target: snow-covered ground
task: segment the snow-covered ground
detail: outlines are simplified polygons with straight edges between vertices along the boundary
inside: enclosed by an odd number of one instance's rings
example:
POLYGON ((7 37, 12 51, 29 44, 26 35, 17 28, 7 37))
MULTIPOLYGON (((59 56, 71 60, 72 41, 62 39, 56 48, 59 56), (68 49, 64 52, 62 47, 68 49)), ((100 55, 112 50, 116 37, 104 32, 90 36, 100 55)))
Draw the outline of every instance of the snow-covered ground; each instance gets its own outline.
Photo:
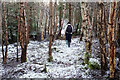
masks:
MULTIPOLYGON (((87 65, 83 65, 84 61, 84 58, 85 44, 82 40, 80 43, 79 38, 74 38, 73 40, 72 38, 71 46, 69 49, 67 46, 65 40, 56 40, 53 45, 52 48, 52 52, 53 60, 52 62, 48 62, 48 47, 49 43, 47 40, 46 42, 30 41, 29 46, 28 44, 27 57, 27 62, 24 63, 16 62, 16 48, 15 44, 12 44, 8 46, 8 57, 7 64, 2 66, 2 64, 0 64, 0 75, 1 73, 4 78, 8 77, 7 78, 17 77, 18 78, 91 78, 91 75, 89 74, 90 70, 87 65), (45 67, 46 64, 47 73, 46 74, 43 70, 45 67)), ((19 46, 19 52, 21 51, 21 48, 19 46)), ((2 53, 1 52, 0 57, 2 57, 2 53)), ((19 57, 19 59, 21 54, 19 53, 19 57)))

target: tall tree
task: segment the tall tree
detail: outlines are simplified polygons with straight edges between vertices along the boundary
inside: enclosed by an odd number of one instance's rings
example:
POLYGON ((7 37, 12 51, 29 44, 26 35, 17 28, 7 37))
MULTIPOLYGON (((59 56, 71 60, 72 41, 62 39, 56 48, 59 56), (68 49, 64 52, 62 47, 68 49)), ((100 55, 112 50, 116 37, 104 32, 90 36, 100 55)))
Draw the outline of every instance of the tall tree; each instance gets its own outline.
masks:
POLYGON ((93 28, 95 35, 95 39, 98 35, 97 34, 97 17, 98 13, 97 15, 98 11, 97 2, 95 4, 95 25, 94 23, 95 26, 93 28))
POLYGON ((108 31, 109 39, 108 37, 109 47, 109 55, 110 59, 109 57, 110 71, 110 78, 114 78, 115 76, 115 46, 114 41, 115 43, 114 34, 115 20, 116 9, 117 5, 116 0, 115 2, 111 2, 110 9, 109 20, 108 31))
POLYGON ((59 13, 59 31, 58 36, 60 39, 61 36, 61 32, 62 26, 61 22, 62 24, 62 3, 60 1, 59 13))
POLYGON ((49 9, 49 13, 48 24, 47 28, 48 27, 47 29, 48 31, 48 36, 50 32, 49 27, 50 29, 50 11, 49 9))
MULTIPOLYGON (((3 33, 2 26, 2 2, 0 2, 0 45, 3 45, 2 34, 3 33)), ((4 60, 4 53, 3 55, 3 62, 4 60)))
POLYGON ((69 22, 71 22, 71 3, 69 3, 69 22))
POLYGON ((80 41, 82 41, 82 38, 84 33, 84 29, 86 25, 86 21, 85 10, 85 3, 83 1, 81 4, 81 11, 82 23, 80 36, 80 41))
MULTIPOLYGON (((2 36, 1 41, 2 49, 3 61, 4 63, 4 44, 3 46, 4 34, 2 24, 1 22, 1 27, 2 27, 1 31, 2 30, 1 32, 2 36)), ((1 6, 2 6, 3 3, 1 3, 1 6)), ((1 9, 1 13, 3 13, 2 11, 1 9)), ((2 22, 2 17, 1 20, 2 22)), ((2 8, 3 7, 1 7, 1 8, 2 8)), ((1 15, 2 15, 3 14, 1 14, 1 15)))
POLYGON ((107 2, 104 2, 104 14, 103 12, 104 16, 104 26, 105 24, 104 29, 105 37, 108 42, 107 34, 107 30, 108 24, 107 26, 108 22, 108 13, 107 15, 108 10, 107 6, 107 2))
POLYGON ((18 61, 18 51, 19 39, 19 31, 20 21, 20 17, 18 16, 17 20, 18 18, 18 25, 17 38, 17 63, 18 61))
POLYGON ((82 41, 83 34, 82 21, 82 16, 81 9, 82 11, 81 6, 81 5, 82 4, 78 3, 79 7, 78 13, 80 17, 78 19, 78 23, 80 36, 80 41, 82 41))
POLYGON ((105 12, 104 4, 105 3, 101 2, 99 4, 99 39, 100 45, 101 59, 101 75, 104 75, 107 68, 107 60, 106 62, 107 58, 106 50, 105 41, 105 35, 104 37, 105 33, 104 28, 105 27, 105 23, 104 18, 105 20, 104 16, 105 18, 104 10, 105 12))
POLYGON ((27 3, 28 5, 27 1, 25 5, 26 7, 26 14, 27 16, 26 17, 27 21, 26 19, 27 23, 26 28, 27 26, 26 30, 27 28, 26 34, 27 32, 26 36, 27 40, 27 45, 29 42, 29 14, 28 7, 27 3))
MULTIPOLYGON (((87 18, 87 25, 89 33, 88 38, 89 36, 89 40, 87 40, 87 44, 88 52, 91 53, 92 51, 91 46, 92 48, 92 26, 93 26, 90 22, 89 16, 90 18, 89 11, 89 4, 87 4, 86 10, 87 8, 86 12, 87 18)), ((92 16, 93 18, 95 17, 93 16, 92 16)), ((87 34, 87 33, 86 32, 86 34, 87 34)))
POLYGON ((2 13, 1 8, 2 10, 2 2, 0 2, 0 45, 2 41, 2 13))
MULTIPOLYGON (((60 29, 60 35, 63 27, 65 15, 66 6, 66 2, 65 1, 63 12, 63 16, 60 29)), ((61 13, 61 12, 60 11, 60 13, 61 13)), ((61 38, 61 35, 60 36, 61 38)))
POLYGON ((27 39, 27 28, 26 24, 27 26, 27 21, 25 16, 26 16, 25 10, 24 6, 25 6, 24 2, 20 2, 20 13, 19 11, 20 15, 20 44, 22 49, 21 60, 22 64, 24 62, 26 62, 27 58, 26 59, 27 49, 27 42, 28 44, 27 39))
POLYGON ((64 4, 63 15, 62 22, 61 27, 62 25, 61 30, 62 30, 64 22, 65 16, 66 5, 66 1, 64 4))
MULTIPOLYGON (((87 55, 89 52, 89 48, 88 47, 89 45, 87 32, 88 30, 87 31, 88 27, 88 20, 89 22, 88 17, 87 11, 88 5, 88 3, 83 2, 82 1, 81 6, 82 20, 82 28, 84 28, 84 32, 85 40, 85 50, 87 55)), ((85 64, 88 64, 89 58, 88 56, 87 59, 85 62, 85 64)))
POLYGON ((90 26, 89 29, 90 27, 89 31, 90 30, 89 36, 90 40, 89 45, 89 53, 92 53, 92 42, 93 34, 92 33, 94 25, 94 21, 95 15, 95 11, 93 9, 92 18, 92 23, 88 26, 90 26))
POLYGON ((82 6, 83 10, 82 13, 83 11, 82 15, 83 25, 84 30, 85 28, 84 32, 85 38, 85 44, 86 52, 89 53, 88 46, 89 45, 88 40, 87 30, 88 28, 88 14, 87 13, 88 3, 84 3, 83 1, 82 6))
POLYGON ((41 34, 41 40, 45 39, 44 38, 44 37, 43 34, 44 36, 43 31, 42 21, 43 19, 43 12, 44 11, 40 10, 40 22, 41 34))
POLYGON ((46 39, 46 35, 47 25, 48 16, 46 11, 46 15, 45 26, 45 37, 46 39))
MULTIPOLYGON (((7 23, 6 16, 5 12, 6 14, 5 7, 5 2, 3 2, 3 12, 4 20, 5 32, 5 46, 6 46, 4 59, 4 65, 6 63, 7 59, 7 52, 8 50, 7 51, 8 47, 8 39, 7 32, 8 34, 7 29, 7 23)), ((4 54, 4 53, 3 52, 3 54, 4 54)))
POLYGON ((120 6, 119 6, 117 14, 118 14, 117 20, 116 23, 116 38, 118 43, 119 49, 120 47, 120 36, 119 38, 120 32, 120 13, 119 15, 120 11, 120 6))
POLYGON ((50 33, 49 38, 50 36, 49 45, 49 60, 51 63, 52 59, 52 52, 51 48, 52 44, 52 40, 53 34, 52 36, 53 30, 52 32, 53 28, 53 21, 52 23, 53 17, 53 12, 52 3, 53 5, 52 0, 50 0, 50 33))
POLYGON ((55 7, 55 17, 56 17, 55 21, 56 21, 54 33, 54 38, 53 42, 56 38, 57 28, 58 21, 57 14, 57 0, 56 0, 54 5, 55 7))

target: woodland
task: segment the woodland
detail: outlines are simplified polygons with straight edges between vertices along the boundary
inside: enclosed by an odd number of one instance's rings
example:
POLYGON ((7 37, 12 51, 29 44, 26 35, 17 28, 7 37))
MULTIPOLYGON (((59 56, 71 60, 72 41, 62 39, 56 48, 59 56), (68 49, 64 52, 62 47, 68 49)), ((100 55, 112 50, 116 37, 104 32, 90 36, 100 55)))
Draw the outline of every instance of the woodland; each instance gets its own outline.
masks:
POLYGON ((86 79, 86 78, 91 79, 115 79, 120 80, 120 2, 115 0, 112 2, 104 2, 104 0, 97 2, 61 2, 56 0, 54 1, 50 0, 50 2, 8 2, 0 1, 0 76, 2 79, 9 78, 67 78, 73 80, 77 78, 86 79), (65 32, 65 27, 69 21, 73 27, 72 34, 72 38, 71 45, 69 48, 66 43, 65 32))

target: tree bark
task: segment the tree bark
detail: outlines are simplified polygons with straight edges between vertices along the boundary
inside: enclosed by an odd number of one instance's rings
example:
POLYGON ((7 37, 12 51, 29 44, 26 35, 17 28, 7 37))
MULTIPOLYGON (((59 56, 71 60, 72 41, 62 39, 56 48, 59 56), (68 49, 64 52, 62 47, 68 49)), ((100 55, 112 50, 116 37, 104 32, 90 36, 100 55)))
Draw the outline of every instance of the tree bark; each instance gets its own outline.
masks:
POLYGON ((97 19, 98 14, 97 16, 98 11, 97 6, 97 1, 95 4, 95 25, 94 29, 95 37, 96 39, 98 37, 97 30, 97 24, 98 26, 97 21, 98 17, 97 19))
POLYGON ((87 23, 88 19, 87 16, 88 16, 86 11, 88 4, 83 2, 82 2, 81 6, 82 10, 82 26, 84 29, 85 41, 85 50, 88 54, 89 53, 88 48, 88 44, 89 46, 88 42, 87 29, 88 24, 87 23))
POLYGON ((86 21, 85 10, 85 3, 83 1, 81 4, 81 13, 82 21, 81 32, 80 37, 80 41, 82 41, 83 33, 84 35, 84 30, 86 25, 86 21))
POLYGON ((71 3, 69 3, 69 21, 71 24, 71 3))
POLYGON ((27 3, 26 1, 26 8, 27 12, 26 10, 27 20, 27 26, 26 24, 27 28, 27 36, 26 34, 27 42, 28 45, 29 41, 29 13, 27 3))
POLYGON ((104 9, 105 7, 104 12, 104 25, 105 23, 104 29, 106 41, 108 42, 107 34, 107 30, 108 24, 107 26, 108 22, 108 18, 107 11, 108 10, 107 6, 107 2, 104 2, 104 9))
POLYGON ((120 13, 119 15, 120 11, 120 6, 118 9, 118 15, 116 25, 116 37, 118 44, 119 49, 120 47, 120 36, 119 38, 120 32, 120 13))
POLYGON ((92 32, 93 34, 92 30, 93 32, 94 23, 95 15, 95 11, 93 10, 92 18, 92 22, 90 26, 90 34, 89 32, 90 36, 89 34, 90 39, 89 48, 89 53, 92 53, 92 40, 93 36, 92 32))
POLYGON ((2 3, 3 2, 0 2, 0 44, 1 46, 2 38, 2 10, 1 12, 2 6, 1 7, 2 3))
POLYGON ((1 43, 0 43, 2 47, 2 50, 3 60, 4 62, 4 56, 3 43, 3 32, 2 28, 3 30, 2 25, 2 2, 0 2, 0 8, 1 6, 0 13, 0 37, 1 43))
POLYGON ((50 27, 50 33, 49 38, 50 36, 49 45, 49 60, 51 63, 52 59, 52 52, 51 48, 52 44, 52 38, 53 34, 52 36, 53 25, 52 21, 53 17, 53 12, 52 3, 53 5, 52 0, 50 0, 50 22, 51 20, 50 27))
MULTIPOLYGON (((87 10, 86 10, 86 15, 87 15, 87 26, 88 26, 88 32, 89 32, 88 38, 89 37, 89 40, 87 40, 87 45, 86 45, 86 48, 88 48, 88 53, 90 53, 91 54, 92 50, 91 47, 92 47, 92 27, 93 25, 91 25, 91 23, 90 23, 90 19, 89 19, 89 5, 87 4, 87 7, 86 8, 87 10)), ((94 18, 94 15, 92 17, 93 17, 92 19, 94 18)), ((88 34, 86 33, 86 34, 88 34)), ((87 32, 87 31, 86 32, 87 32)))
POLYGON ((19 40, 19 31, 20 21, 20 17, 18 17, 18 26, 17 37, 17 63, 18 61, 18 52, 19 40))
POLYGON ((26 15, 24 7, 24 4, 25 6, 24 2, 20 2, 20 13, 19 11, 20 15, 20 43, 22 50, 21 59, 21 63, 26 62, 27 58, 26 59, 27 49, 27 24, 28 26, 27 21, 25 15, 26 15))
POLYGON ((41 40, 44 40, 43 28, 42 24, 43 14, 42 10, 40 10, 40 22, 41 34, 41 40))
POLYGON ((47 19, 48 21, 47 17, 48 19, 47 13, 46 11, 46 16, 45 27, 45 37, 46 39, 46 35, 47 25, 47 19))
POLYGON ((109 55, 110 59, 109 57, 110 71, 110 78, 114 78, 115 76, 115 46, 114 42, 115 44, 114 33, 115 22, 115 18, 117 3, 115 2, 111 2, 110 10, 109 17, 108 30, 109 40, 108 38, 109 46, 109 55))
MULTIPOLYGON (((59 14, 59 29, 58 38, 61 38, 61 31, 62 27, 61 29, 62 25, 61 23, 62 21, 62 9, 60 7, 59 14)), ((60 5, 61 7, 61 2, 60 5)))
POLYGON ((48 36, 50 32, 49 33, 50 29, 49 31, 50 23, 50 16, 49 14, 48 26, 48 36))
POLYGON ((101 59, 101 75, 104 75, 107 68, 107 60, 106 62, 107 58, 106 50, 105 41, 105 30, 104 32, 105 24, 105 20, 104 22, 105 17, 104 10, 105 12, 104 4, 105 3, 101 2, 99 4, 99 23, 98 21, 99 25, 99 31, 100 29, 99 34, 99 39, 100 45, 101 59))
POLYGON ((66 5, 66 1, 64 7, 63 11, 63 15, 61 27, 60 32, 61 33, 63 27, 65 15, 66 5))
POLYGON ((57 27, 58 22, 57 13, 57 0, 56 0, 55 5, 55 11, 56 21, 54 34, 54 38, 53 43, 56 39, 57 27))
POLYGON ((5 2, 3 2, 3 12, 4 20, 5 32, 5 46, 6 46, 4 59, 4 64, 6 64, 7 60, 7 53, 8 43, 7 30, 7 23, 6 16, 5 12, 6 14, 5 9, 5 2))
POLYGON ((80 16, 78 19, 79 30, 80 36, 80 41, 82 41, 82 40, 83 34, 82 36, 83 32, 82 29, 83 31, 82 24, 82 16, 81 9, 82 11, 81 6, 79 2, 80 7, 79 5, 79 11, 78 12, 80 16))

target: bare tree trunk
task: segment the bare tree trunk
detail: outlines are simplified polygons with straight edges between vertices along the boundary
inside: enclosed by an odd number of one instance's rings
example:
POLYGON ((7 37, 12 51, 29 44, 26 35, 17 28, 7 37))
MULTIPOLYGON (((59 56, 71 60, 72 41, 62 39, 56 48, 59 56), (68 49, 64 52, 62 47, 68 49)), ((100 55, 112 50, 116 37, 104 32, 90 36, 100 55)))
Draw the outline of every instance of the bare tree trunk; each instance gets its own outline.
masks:
POLYGON ((27 40, 27 45, 29 42, 29 13, 27 3, 26 1, 26 8, 27 12, 26 10, 27 18, 27 38, 26 36, 27 40))
POLYGON ((52 59, 52 52, 51 48, 52 44, 52 38, 53 34, 52 36, 53 24, 52 22, 53 16, 52 10, 53 12, 52 3, 53 5, 52 0, 50 0, 50 22, 51 20, 50 26, 51 24, 50 29, 50 33, 49 38, 50 36, 49 45, 49 60, 51 63, 52 59))
MULTIPOLYGON (((4 31, 3 31, 3 27, 2 27, 2 40, 1 40, 1 45, 2 45, 2 55, 3 55, 3 62, 4 62, 4 57, 6 56, 4 55, 4 43, 3 43, 3 40, 4 40, 4 31)), ((1 6, 3 3, 1 3, 1 6)), ((3 13, 3 12, 0 12, 3 13)), ((2 21, 2 18, 1 18, 2 21)), ((3 24, 1 23, 1 24, 3 24)), ((2 11, 2 10, 1 10, 2 11)))
POLYGON ((3 61, 4 62, 5 55, 4 54, 4 47, 2 46, 4 46, 3 42, 4 38, 4 34, 3 29, 2 27, 2 42, 1 40, 2 49, 3 61))
POLYGON ((46 35, 47 25, 47 19, 48 21, 47 17, 48 19, 47 13, 46 11, 46 16, 45 27, 45 37, 46 39, 46 35))
POLYGON ((71 22, 71 3, 69 3, 69 22, 71 22))
POLYGON ((107 2, 103 3, 106 4, 104 6, 105 10, 104 8, 104 16, 105 14, 104 19, 105 26, 104 27, 105 37, 108 42, 107 34, 107 30, 108 24, 107 26, 108 22, 108 21, 107 17, 108 19, 107 11, 108 9, 107 8, 107 2))
POLYGON ((48 22, 49 20, 48 25, 48 34, 49 36, 49 32, 50 22, 50 17, 49 15, 49 19, 48 22))
POLYGON ((0 44, 1 46, 2 38, 2 10, 1 12, 2 6, 1 7, 2 3, 3 2, 0 2, 0 44))
POLYGON ((82 21, 81 32, 80 37, 80 41, 82 41, 83 33, 84 35, 84 30, 86 25, 86 21, 85 10, 85 3, 83 1, 81 4, 81 9, 82 21))
POLYGON ((21 59, 21 63, 26 62, 27 58, 26 59, 27 49, 27 41, 28 43, 27 38, 27 24, 28 26, 27 21, 25 15, 26 15, 25 12, 24 6, 24 2, 20 2, 20 42, 22 50, 21 59))
MULTIPOLYGON (((89 32, 89 36, 88 34, 89 40, 87 40, 87 47, 85 48, 88 48, 88 51, 91 55, 92 49, 91 50, 92 42, 92 26, 94 25, 91 25, 89 17, 89 6, 88 4, 86 9, 88 10, 86 10, 87 20, 87 24, 89 32)), ((92 17, 94 18, 94 14, 92 17)))
POLYGON ((4 64, 6 64, 7 58, 7 53, 8 43, 7 30, 7 24, 6 20, 6 16, 5 12, 6 14, 5 9, 5 2, 3 2, 3 12, 4 20, 5 32, 5 45, 6 47, 4 59, 4 64))
POLYGON ((89 4, 82 2, 82 7, 81 5, 82 9, 82 15, 83 25, 82 25, 85 30, 84 29, 85 41, 85 50, 88 54, 89 53, 88 48, 89 43, 88 42, 87 29, 88 24, 87 23, 88 20, 87 15, 88 17, 87 12, 86 10, 88 5, 89 4))
MULTIPOLYGON (((62 9, 60 9, 59 12, 59 29, 58 38, 61 38, 61 28, 62 30, 61 26, 62 28, 62 23, 61 25, 62 19, 61 21, 62 17, 62 9)), ((61 3, 60 2, 60 4, 61 4, 61 3)))
POLYGON ((0 12, 0 36, 2 49, 3 60, 4 62, 4 56, 3 43, 3 36, 2 23, 2 2, 0 2, 0 9, 1 7, 0 12))
POLYGON ((77 18, 76 14, 77 15, 78 15, 80 19, 80 16, 78 14, 77 9, 74 9, 74 13, 75 11, 74 16, 74 22, 75 30, 75 34, 77 34, 78 26, 78 24, 76 26, 76 23, 78 23, 78 19, 77 18))
MULTIPOLYGON (((29 31, 28 33, 29 27, 29 19, 28 10, 26 1, 25 3, 26 8, 27 9, 24 9, 24 14, 25 20, 24 19, 25 23, 24 21, 25 27, 25 40, 24 45, 25 43, 24 47, 25 45, 25 52, 27 55, 27 49, 29 38, 29 31), (27 10, 26 12, 25 10, 27 10), (26 13, 27 13, 27 14, 26 15, 26 13)), ((26 58, 26 55, 25 56, 26 58)), ((27 58, 26 59, 27 61, 27 58)))
POLYGON ((24 3, 22 1, 20 4, 20 42, 22 50, 21 58, 21 62, 26 62, 26 55, 25 51, 24 42, 25 34, 24 36, 25 32, 25 27, 24 29, 25 26, 24 21, 25 23, 24 14, 24 3))
POLYGON ((44 38, 44 37, 43 34, 44 36, 43 32, 43 28, 42 24, 43 14, 42 10, 40 10, 40 22, 41 34, 41 40, 45 39, 44 38))
POLYGON ((66 6, 66 2, 65 1, 63 12, 63 17, 61 27, 60 32, 61 32, 63 27, 65 15, 66 6))
POLYGON ((94 29, 95 37, 96 39, 98 35, 97 32, 97 12, 98 14, 97 10, 98 12, 97 5, 97 1, 95 4, 95 26, 94 29))
POLYGON ((120 47, 120 36, 119 38, 120 32, 120 13, 119 15, 120 11, 120 6, 118 9, 118 15, 116 25, 116 38, 118 43, 119 49, 120 47))
MULTIPOLYGON (((80 23, 81 13, 77 13, 79 12, 76 8, 75 10, 74 19, 75 17, 74 22, 75 30, 75 34, 78 34, 78 28, 80 25, 80 23), (77 14, 78 16, 76 16, 77 14), (79 18, 77 17, 79 16, 79 18)), ((80 9, 80 11, 81 11, 81 10, 80 9)))
POLYGON ((57 16, 57 0, 56 0, 55 5, 55 11, 56 21, 54 34, 54 38, 53 42, 54 42, 56 38, 57 28, 58 19, 57 16))
POLYGON ((105 33, 104 29, 105 25, 105 20, 104 22, 105 17, 104 10, 105 12, 104 4, 105 3, 101 2, 99 4, 99 31, 100 29, 99 36, 100 47, 101 57, 101 75, 104 75, 107 68, 107 64, 106 60, 107 60, 106 52, 105 39, 105 33))
POLYGON ((115 17, 117 4, 116 2, 111 2, 110 10, 109 19, 108 31, 109 39, 108 37, 109 47, 109 53, 110 59, 109 57, 110 69, 110 78, 114 78, 115 76, 115 46, 114 41, 115 43, 114 34, 115 21, 115 17))
POLYGON ((54 14, 53 17, 53 30, 54 32, 55 24, 55 10, 56 6, 55 8, 55 3, 54 1, 53 13, 54 14))
POLYGON ((82 16, 81 9, 82 11, 81 6, 81 4, 79 2, 80 7, 79 5, 79 11, 78 12, 80 16, 78 19, 79 29, 80 37, 80 41, 82 41, 83 34, 82 21, 82 16))
POLYGON ((20 21, 20 17, 18 17, 18 26, 17 37, 17 63, 18 61, 18 51, 19 39, 19 31, 20 21))
MULTIPOLYGON (((50 29, 50 8, 49 10, 49 16, 48 20, 49 18, 48 23, 48 36, 50 32, 49 27, 50 29)), ((49 6, 50 7, 50 3, 49 6)))
POLYGON ((90 36, 89 34, 90 39, 89 48, 89 53, 92 53, 92 42, 93 34, 92 33, 94 25, 94 21, 95 15, 95 11, 93 9, 92 20, 92 24, 90 26, 90 34, 89 32, 90 36))
MULTIPOLYGON (((66 1, 64 5, 63 14, 62 25, 61 26, 63 27, 65 15, 66 5, 66 1)), ((62 31, 62 28, 61 29, 62 31)))

